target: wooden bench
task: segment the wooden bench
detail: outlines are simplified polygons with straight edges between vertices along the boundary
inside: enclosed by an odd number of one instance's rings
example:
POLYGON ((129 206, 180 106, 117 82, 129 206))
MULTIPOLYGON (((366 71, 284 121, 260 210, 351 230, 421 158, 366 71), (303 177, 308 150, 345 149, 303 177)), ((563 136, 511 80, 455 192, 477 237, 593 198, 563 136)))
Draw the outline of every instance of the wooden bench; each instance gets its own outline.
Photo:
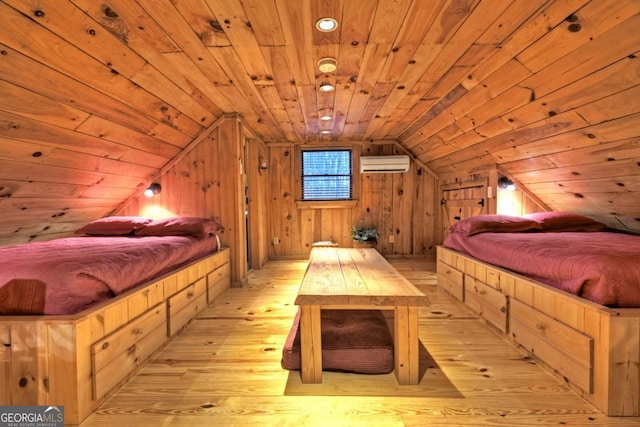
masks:
POLYGON ((328 247, 314 247, 311 252, 310 261, 295 302, 300 308, 301 368, 302 383, 322 383, 321 309, 373 309, 394 311, 394 371, 399 384, 419 384, 419 346, 418 313, 419 307, 429 305, 428 298, 400 274, 374 249, 355 249, 328 247))

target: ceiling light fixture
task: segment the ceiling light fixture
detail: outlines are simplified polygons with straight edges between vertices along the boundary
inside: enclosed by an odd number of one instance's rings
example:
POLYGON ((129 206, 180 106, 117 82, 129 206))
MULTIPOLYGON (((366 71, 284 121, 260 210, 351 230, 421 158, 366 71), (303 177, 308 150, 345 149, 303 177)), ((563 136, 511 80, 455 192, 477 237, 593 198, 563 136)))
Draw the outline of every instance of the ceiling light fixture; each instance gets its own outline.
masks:
POLYGON ((326 113, 322 115, 318 118, 322 121, 328 121, 332 120, 332 115, 330 113, 326 113))
POLYGON ((337 60, 334 58, 328 57, 324 57, 326 58, 321 58, 318 62, 318 69, 323 73, 329 73, 334 72, 337 68, 337 60))
POLYGON ((328 135, 332 132, 329 130, 322 130, 319 132, 323 135, 328 135))
POLYGON ((326 82, 322 82, 319 87, 319 90, 322 92, 331 92, 335 90, 335 86, 334 86, 330 83, 326 82))
POLYGON ((316 21, 316 27, 319 31, 324 32, 330 32, 336 29, 338 25, 338 23, 335 19, 328 17, 324 17, 326 18, 321 18, 316 21))

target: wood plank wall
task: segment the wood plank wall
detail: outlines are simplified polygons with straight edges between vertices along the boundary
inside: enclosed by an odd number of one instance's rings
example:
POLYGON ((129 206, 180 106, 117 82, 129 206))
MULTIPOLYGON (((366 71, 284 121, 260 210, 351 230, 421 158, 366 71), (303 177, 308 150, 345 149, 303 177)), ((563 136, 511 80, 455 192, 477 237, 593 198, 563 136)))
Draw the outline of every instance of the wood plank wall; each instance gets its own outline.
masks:
MULTIPOLYGON (((151 198, 147 198, 141 194, 131 199, 117 214, 124 215, 139 215, 154 218, 161 218, 173 216, 188 216, 209 217, 221 223, 226 228, 220 236, 223 245, 231 248, 232 283, 237 285, 245 279, 248 271, 244 189, 247 181, 246 172, 257 173, 257 160, 247 159, 244 143, 246 139, 241 122, 236 115, 227 115, 196 145, 186 151, 184 156, 162 172, 156 180, 162 187, 161 193, 151 198)), ((254 215, 259 218, 264 215, 257 210, 254 215)), ((267 253, 264 247, 259 253, 267 253)), ((262 264, 267 260, 261 259, 262 264)))
MULTIPOLYGON (((354 172, 354 186, 358 202, 355 206, 315 208, 301 207, 298 201, 300 192, 299 159, 301 145, 289 145, 283 146, 269 145, 269 183, 270 193, 269 206, 270 220, 269 255, 271 259, 307 257, 314 242, 331 240, 344 247, 351 247, 350 231, 352 226, 375 226, 381 235, 376 247, 383 255, 435 255, 435 245, 439 242, 435 232, 438 213, 435 209, 437 196, 437 179, 413 161, 409 173, 379 174, 361 174, 354 172)), ((353 144, 354 158, 360 155, 382 155, 405 154, 394 144, 353 144)))

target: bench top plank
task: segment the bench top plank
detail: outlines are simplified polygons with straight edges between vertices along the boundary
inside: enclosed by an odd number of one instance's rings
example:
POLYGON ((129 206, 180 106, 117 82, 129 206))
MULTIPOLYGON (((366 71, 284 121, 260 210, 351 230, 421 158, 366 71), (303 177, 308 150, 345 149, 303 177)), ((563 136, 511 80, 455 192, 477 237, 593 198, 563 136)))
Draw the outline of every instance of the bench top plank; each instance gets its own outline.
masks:
POLYGON ((310 261, 295 302, 298 305, 316 304, 321 305, 402 306, 429 306, 428 298, 389 264, 375 249, 357 249, 326 247, 314 247, 311 252, 310 261))

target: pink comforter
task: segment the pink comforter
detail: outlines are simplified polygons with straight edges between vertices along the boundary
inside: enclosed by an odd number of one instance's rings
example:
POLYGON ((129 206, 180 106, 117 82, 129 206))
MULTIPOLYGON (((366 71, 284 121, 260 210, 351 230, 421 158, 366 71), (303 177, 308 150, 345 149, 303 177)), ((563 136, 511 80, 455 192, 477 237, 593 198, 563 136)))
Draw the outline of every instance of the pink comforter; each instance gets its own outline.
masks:
POLYGON ((200 239, 184 236, 164 236, 160 237, 73 237, 6 247, 0 247, 0 314, 74 314, 104 300, 120 294, 128 290, 218 249, 217 239, 213 236, 207 239, 200 239))
POLYGON ((640 308, 640 236, 607 232, 568 232, 548 233, 482 233, 470 236, 459 233, 451 233, 445 239, 444 246, 472 256, 478 259, 527 276, 533 279, 600 304, 612 307, 633 307, 640 308))

